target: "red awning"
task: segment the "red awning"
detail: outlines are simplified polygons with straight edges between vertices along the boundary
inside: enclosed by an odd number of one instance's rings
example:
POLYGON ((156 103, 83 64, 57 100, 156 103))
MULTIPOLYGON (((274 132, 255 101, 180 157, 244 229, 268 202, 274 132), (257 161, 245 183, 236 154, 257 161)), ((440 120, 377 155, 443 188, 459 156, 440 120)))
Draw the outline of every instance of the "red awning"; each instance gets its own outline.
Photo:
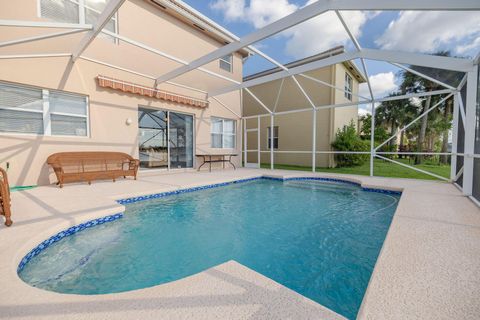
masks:
POLYGON ((99 86, 102 87, 109 88, 122 91, 130 93, 173 102, 192 106, 197 107, 204 108, 208 107, 208 101, 198 99, 169 92, 147 87, 129 82, 124 81, 99 75, 97 78, 99 86))

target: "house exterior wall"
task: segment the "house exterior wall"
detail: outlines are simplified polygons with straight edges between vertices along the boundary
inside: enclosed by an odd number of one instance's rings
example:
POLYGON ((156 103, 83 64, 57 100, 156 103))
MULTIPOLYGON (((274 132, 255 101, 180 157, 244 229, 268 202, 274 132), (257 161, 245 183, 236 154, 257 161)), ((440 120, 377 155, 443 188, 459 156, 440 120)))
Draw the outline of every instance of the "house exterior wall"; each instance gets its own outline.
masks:
MULTIPOLYGON (((153 86, 154 81, 145 77, 84 60, 79 58, 72 66, 69 56, 56 58, 0 59, 0 81, 29 85, 47 89, 60 90, 88 96, 90 137, 67 137, 24 134, 0 133, 0 166, 5 168, 8 161, 10 165, 8 172, 11 185, 40 185, 52 183, 55 179, 45 162, 49 154, 65 151, 100 150, 125 152, 138 158, 138 106, 156 109, 162 109, 194 115, 194 130, 195 152, 216 152, 220 150, 210 148, 210 117, 219 117, 237 120, 236 149, 223 151, 239 153, 241 143, 240 122, 234 114, 213 100, 207 108, 198 108, 99 87, 95 78, 99 75, 115 78, 149 87, 153 86), (131 126, 126 124, 127 119, 133 119, 131 126)), ((125 2, 118 12, 118 33, 188 61, 207 53, 223 45, 194 28, 172 17, 145 1, 134 0, 125 2)), ((98 37, 85 52, 85 56, 149 75, 158 76, 178 66, 169 60, 122 42, 117 43, 98 37)), ((0 48, 0 55, 63 52, 71 52, 85 33, 0 48)), ((5 1, 0 0, 0 19, 38 21, 37 0, 5 1)), ((174 80, 181 83, 207 91, 230 83, 199 71, 195 71, 174 80)), ((0 42, 54 31, 25 28, 1 27, 0 32, 0 42)), ((240 81, 242 77, 242 57, 237 52, 234 56, 232 74, 220 69, 217 61, 210 63, 205 68, 240 81)), ((158 88, 205 100, 205 93, 166 83, 158 88)), ((236 113, 241 115, 240 92, 233 92, 220 97, 221 101, 236 113)), ((236 157, 236 164, 240 165, 240 157, 236 157)), ((195 165, 200 165, 198 158, 195 165)))
MULTIPOLYGON (((277 151, 274 155, 274 163, 304 166, 312 166, 312 157, 311 153, 312 147, 313 112, 309 110, 304 112, 300 112, 283 115, 274 115, 274 126, 278 126, 279 143, 277 151), (301 153, 282 153, 282 151, 298 151, 301 153)), ((341 128, 352 120, 356 123, 358 116, 358 106, 350 107, 318 110, 316 122, 316 151, 330 151, 337 129, 341 128)), ((316 106, 345 103, 350 101, 344 97, 343 91, 333 89, 300 76, 295 76, 316 106)), ((292 80, 286 77, 282 91, 279 97, 276 112, 299 109, 311 108, 309 103, 292 80)), ((344 72, 350 72, 345 65, 339 64, 308 72, 307 75, 339 87, 344 88, 344 72)), ((280 86, 281 79, 249 88, 267 107, 273 110, 280 86)), ((270 116, 260 118, 260 139, 261 163, 270 163, 270 153, 268 147, 268 128, 271 124, 270 116)), ((243 93, 244 115, 249 116, 268 113, 247 93, 243 93)), ((316 154, 316 167, 334 167, 334 157, 330 155, 316 154)), ((248 132, 247 137, 247 146, 249 150, 257 149, 258 139, 257 132, 248 132)), ((247 157, 249 163, 256 163, 259 155, 255 152, 248 152, 247 157)), ((257 118, 247 120, 247 128, 252 129, 257 128, 257 118)), ((353 84, 353 92, 358 93, 358 81, 352 74, 353 84)), ((353 101, 358 101, 356 97, 352 96, 353 101)))

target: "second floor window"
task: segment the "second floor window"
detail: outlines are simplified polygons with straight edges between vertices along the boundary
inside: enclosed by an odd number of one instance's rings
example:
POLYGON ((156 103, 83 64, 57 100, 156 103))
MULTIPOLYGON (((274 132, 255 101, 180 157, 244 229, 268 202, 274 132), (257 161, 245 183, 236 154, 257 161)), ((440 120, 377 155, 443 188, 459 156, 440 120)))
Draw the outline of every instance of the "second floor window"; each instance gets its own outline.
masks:
POLYGON ((345 98, 346 98, 351 101, 352 100, 352 96, 353 82, 352 77, 347 73, 345 73, 345 94, 344 92, 345 98))
MULTIPOLYGON (((94 24, 97 20, 101 13, 105 8, 108 0, 40 0, 40 14, 42 18, 64 23, 94 24)), ((115 14, 106 25, 104 29, 117 34, 117 14, 115 14)), ((99 36, 113 41, 113 38, 104 34, 100 34, 99 36)))
POLYGON ((231 72, 233 71, 233 58, 232 54, 230 54, 221 58, 220 57, 219 64, 220 68, 226 71, 231 72))

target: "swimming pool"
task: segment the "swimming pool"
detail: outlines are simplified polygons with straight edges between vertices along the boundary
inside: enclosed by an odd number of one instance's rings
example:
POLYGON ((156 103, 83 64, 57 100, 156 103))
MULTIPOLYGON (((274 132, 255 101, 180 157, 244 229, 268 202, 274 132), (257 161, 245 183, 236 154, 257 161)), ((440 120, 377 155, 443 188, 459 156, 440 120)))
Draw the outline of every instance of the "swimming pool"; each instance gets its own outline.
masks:
POLYGON ((359 308, 375 263, 398 202, 399 195, 367 191, 356 185, 333 181, 298 180, 282 181, 261 179, 252 181, 128 204, 123 218, 85 230, 63 239, 41 251, 19 271, 20 278, 33 286, 62 293, 95 294, 119 292, 148 287, 183 278, 232 259, 349 318, 354 318, 359 308))

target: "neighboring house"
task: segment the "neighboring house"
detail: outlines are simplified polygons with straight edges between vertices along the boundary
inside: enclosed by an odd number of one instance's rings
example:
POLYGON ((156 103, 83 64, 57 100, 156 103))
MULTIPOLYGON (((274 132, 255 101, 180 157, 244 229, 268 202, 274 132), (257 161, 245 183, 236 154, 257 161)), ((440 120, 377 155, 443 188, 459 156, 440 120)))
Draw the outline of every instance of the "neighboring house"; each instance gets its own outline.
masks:
MULTIPOLYGON (((292 78, 285 78, 282 86, 282 80, 277 80, 265 83, 249 88, 254 95, 266 106, 275 113, 292 110, 307 109, 307 111, 287 114, 274 114, 274 163, 307 166, 312 166, 313 129, 311 105, 292 78)), ((346 104, 358 101, 359 83, 363 83, 367 80, 354 64, 350 62, 345 62, 305 73, 305 75, 343 89, 348 92, 328 87, 298 74, 296 78, 316 107, 337 104, 346 104)), ((343 107, 317 110, 316 127, 316 151, 331 151, 331 144, 335 138, 336 131, 352 121, 357 125, 358 119, 358 105, 343 107)), ((270 163, 270 136, 271 116, 260 117, 260 138, 257 134, 258 121, 255 117, 247 120, 247 149, 252 150, 247 153, 247 163, 258 163, 258 141, 260 141, 260 163, 270 163)), ((268 113, 250 94, 243 92, 243 104, 244 116, 252 116, 268 113)), ((291 68, 339 54, 344 52, 344 47, 337 47, 322 53, 287 64, 286 67, 291 68)), ((334 156, 325 154, 316 154, 316 166, 323 167, 334 167, 334 156)), ((245 77, 244 81, 250 80, 280 71, 279 67, 245 77)))
MULTIPOLYGON (((1 47, 0 56, 59 53, 59 56, 0 59, 0 166, 7 168, 12 185, 31 185, 52 183, 54 178, 45 161, 50 154, 65 151, 91 151, 100 150, 125 152, 141 159, 142 170, 161 169, 194 168, 202 163, 196 162, 195 152, 241 152, 240 121, 235 114, 241 114, 240 92, 234 92, 222 96, 220 100, 231 109, 233 113, 216 101, 206 101, 206 92, 230 84, 227 80, 196 70, 177 78, 175 82, 161 83, 158 92, 152 90, 156 78, 181 65, 179 63, 102 33, 95 39, 75 62, 71 64, 71 57, 61 54, 73 52, 87 32, 1 47)), ((191 8, 172 0, 131 0, 125 2, 103 30, 129 38, 184 61, 191 61, 234 40, 231 34, 191 8)), ((20 0, 1 2, 0 19, 5 20, 94 24, 99 14, 106 7, 107 0, 20 0)), ((242 81, 242 60, 250 54, 246 49, 205 65, 205 69, 237 81, 242 81)), ((0 42, 9 41, 64 30, 33 27, 0 27, 0 42)), ((241 160, 238 156, 234 161, 239 165, 241 160)))

